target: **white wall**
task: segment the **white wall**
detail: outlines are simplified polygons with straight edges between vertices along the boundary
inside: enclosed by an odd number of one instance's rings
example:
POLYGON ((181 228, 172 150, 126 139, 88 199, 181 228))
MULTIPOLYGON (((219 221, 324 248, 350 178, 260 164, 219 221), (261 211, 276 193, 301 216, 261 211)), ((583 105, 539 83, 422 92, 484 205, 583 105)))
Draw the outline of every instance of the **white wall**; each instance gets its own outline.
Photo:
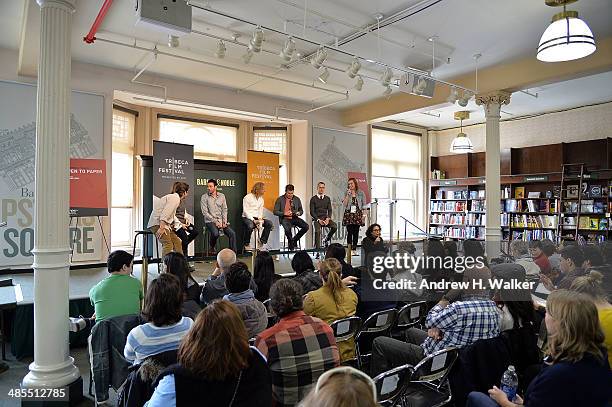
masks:
MULTIPOLYGON (((283 99, 268 97, 247 92, 238 93, 234 90, 176 79, 145 74, 140 80, 166 86, 169 99, 185 101, 209 106, 227 108, 253 113, 273 115, 277 106, 297 110, 308 110, 312 106, 283 99)), ((112 131, 112 107, 114 91, 120 90, 153 97, 162 97, 160 89, 144 85, 134 84, 130 82, 134 72, 73 61, 71 86, 73 90, 77 90, 100 94, 105 97, 104 108, 104 156, 108 161, 107 171, 109 182, 111 178, 110 166, 112 131)), ((312 188, 311 174, 312 174, 310 151, 312 126, 342 129, 367 135, 367 125, 351 128, 341 126, 341 117, 338 112, 328 109, 323 109, 311 114, 303 114, 283 111, 283 116, 306 121, 297 125, 298 130, 293 137, 290 155, 291 179, 305 199, 309 199, 312 188)), ((0 80, 35 83, 37 79, 17 76, 18 51, 0 48, 0 80)), ((104 227, 109 237, 109 224, 108 219, 104 227)), ((109 204, 111 198, 109 190, 109 204)))
MULTIPOLYGON (((554 113, 550 113, 534 117, 500 122, 500 138, 501 148, 522 147, 597 139, 612 137, 612 102, 600 105, 577 108, 572 110, 554 113)), ((458 128, 439 131, 429 131, 432 147, 432 156, 449 155, 451 142, 458 132, 458 128)), ((484 124, 463 127, 464 131, 471 139, 476 152, 485 151, 485 128, 484 124)))

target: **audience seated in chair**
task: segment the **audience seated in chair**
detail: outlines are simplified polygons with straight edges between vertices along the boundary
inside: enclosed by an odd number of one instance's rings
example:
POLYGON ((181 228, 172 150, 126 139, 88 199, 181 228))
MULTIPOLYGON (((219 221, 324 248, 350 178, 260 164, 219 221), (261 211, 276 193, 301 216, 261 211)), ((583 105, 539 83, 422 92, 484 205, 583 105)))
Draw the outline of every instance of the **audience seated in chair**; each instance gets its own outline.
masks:
POLYGON ((608 300, 602 286, 603 278, 602 274, 592 269, 587 275, 576 278, 572 284, 570 290, 584 294, 592 300, 597 309, 600 324, 605 336, 605 345, 607 349, 609 363, 612 367, 612 306, 608 300))
POLYGON ((601 407, 607 406, 612 398, 612 375, 604 347, 604 337, 599 324, 596 308, 591 299, 581 294, 561 289, 550 294, 547 300, 546 326, 550 335, 547 353, 548 363, 530 384, 523 399, 518 394, 515 400, 510 401, 504 392, 495 386, 488 391, 489 395, 475 392, 469 394, 467 407, 513 407, 523 405, 529 407, 549 406, 562 407, 578 406, 601 407))
MULTIPOLYGON (((346 318, 355 315, 358 300, 357 295, 342 282, 341 277, 341 265, 337 259, 331 259, 323 260, 319 265, 319 274, 323 283, 322 287, 307 294, 304 300, 304 312, 309 315, 319 318, 329 324, 337 320, 346 318)), ((352 360, 355 356, 355 344, 353 339, 338 344, 341 361, 352 360)))
POLYGON ((125 359, 136 365, 141 363, 146 358, 153 355, 177 349, 181 340, 193 325, 193 319, 181 316, 181 307, 183 300, 183 292, 178 278, 172 274, 164 273, 150 283, 143 313, 146 323, 133 328, 128 334, 124 350, 125 359))
POLYGON ((95 310, 94 314, 96 321, 100 321, 117 316, 125 315, 138 314, 141 309, 141 300, 144 298, 142 286, 139 280, 131 276, 133 265, 133 256, 122 250, 118 250, 113 252, 108 256, 107 265, 110 275, 90 289, 89 294, 91 302, 95 310))
POLYGON ((222 299, 232 302, 239 310, 246 327, 249 338, 253 338, 266 329, 268 321, 268 316, 266 308, 262 303, 255 298, 253 291, 249 287, 251 279, 251 275, 246 264, 242 262, 236 262, 231 266, 229 271, 226 276, 225 283, 228 293, 222 299))
POLYGON ((263 302, 269 298, 269 291, 272 284, 282 278, 280 275, 275 274, 275 270, 274 261, 271 255, 266 250, 258 253, 255 259, 253 279, 257 287, 257 291, 255 296, 258 300, 263 302))
POLYGON ((528 242, 520 240, 513 240, 510 244, 510 254, 515 258, 514 262, 524 267, 527 276, 536 276, 541 272, 540 267, 537 265, 529 252, 529 246, 528 242))
POLYGON ((252 407, 268 407, 272 404, 271 375, 264 358, 256 349, 249 347, 247 332, 237 307, 228 301, 218 300, 210 304, 200 312, 192 328, 179 346, 178 364, 167 369, 159 376, 157 386, 147 406, 152 407, 185 406, 205 405, 213 406, 252 407))
POLYGON ((274 313, 281 319, 277 324, 261 333, 256 340, 256 346, 266 358, 272 373, 273 391, 273 396, 276 406, 293 406, 303 398, 315 383, 319 376, 329 369, 339 365, 340 360, 338 350, 333 333, 329 325, 318 318, 307 316, 303 311, 303 292, 300 284, 290 279, 283 279, 276 282, 270 290, 271 306, 274 313))
POLYGON ((181 288, 183 293, 183 299, 181 308, 182 315, 194 319, 201 309, 199 304, 201 288, 197 282, 191 275, 191 271, 184 255, 172 251, 163 258, 165 272, 174 275, 179 279, 181 288))
POLYGON ((544 275, 540 275, 540 279, 546 288, 551 291, 557 289, 569 289, 575 278, 585 274, 585 270, 582 268, 585 258, 581 248, 575 245, 571 245, 563 248, 560 252, 561 257, 560 266, 560 271, 561 273, 554 281, 544 275))
POLYGON ((297 251, 294 255, 291 264, 293 270, 296 274, 293 279, 302 285, 303 290, 305 295, 306 294, 311 291, 316 290, 322 286, 322 282, 321 278, 317 272, 315 272, 315 268, 311 257, 306 251, 302 250, 303 251, 297 251))
POLYGON ((540 268, 540 272, 546 275, 550 275, 552 272, 552 267, 548 257, 546 255, 543 250, 543 244, 541 240, 530 240, 529 243, 529 250, 532 257, 534 261, 540 268))
MULTIPOLYGON (((224 295, 228 294, 228 291, 225 285, 226 274, 229 272, 230 266, 236 262, 236 253, 230 249, 226 248, 220 251, 217 255, 217 261, 215 269, 210 277, 207 278, 201 291, 200 300, 203 307, 214 300, 223 298, 224 295)), ((250 287, 256 294, 257 290, 257 286, 254 281, 251 281, 250 287)))
MULTIPOLYGON (((449 347, 456 347, 460 348, 481 339, 491 338, 499 335, 499 329, 500 317, 495 303, 488 298, 488 289, 480 289, 471 283, 470 289, 465 292, 461 301, 457 301, 445 307, 439 304, 430 310, 427 316, 425 324, 427 332, 411 327, 406 333, 408 343, 386 337, 379 337, 374 340, 372 354, 372 376, 376 375, 392 368, 405 364, 415 365, 425 356, 449 347)), ((464 271, 464 281, 480 281, 485 288, 491 273, 487 268, 475 268, 464 271)))
POLYGON ((332 369, 321 375, 317 381, 316 385, 307 396, 299 405, 299 407, 377 407, 377 394, 375 385, 371 378, 364 373, 352 367, 344 366, 332 369))

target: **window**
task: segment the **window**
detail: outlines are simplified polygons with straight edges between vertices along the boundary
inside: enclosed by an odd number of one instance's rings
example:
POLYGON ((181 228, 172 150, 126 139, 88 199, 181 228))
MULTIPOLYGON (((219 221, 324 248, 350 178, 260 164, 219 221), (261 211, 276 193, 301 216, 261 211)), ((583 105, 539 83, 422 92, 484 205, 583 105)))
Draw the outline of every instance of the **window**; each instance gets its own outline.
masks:
POLYGON ((112 196, 111 205, 111 243, 113 247, 130 246, 133 233, 134 201, 134 140, 135 114, 113 108, 112 139, 112 177, 111 192, 112 196))
POLYGON ((194 146, 194 158, 199 159, 219 160, 228 161, 237 161, 237 126, 226 125, 198 120, 170 118, 158 114, 159 128, 159 140, 169 142, 184 144, 189 144, 194 146))
POLYGON ((421 158, 421 135, 403 131, 373 127, 372 132, 372 192, 373 198, 378 198, 377 221, 382 227, 383 235, 389 239, 391 232, 396 239, 398 231, 401 238, 411 233, 420 231, 406 222, 404 218, 422 227, 422 216, 418 204, 422 199, 421 158), (394 219, 391 219, 391 204, 395 201, 394 219))
POLYGON ((254 141, 253 145, 255 150, 279 153, 279 191, 284 191, 284 188, 288 181, 287 148, 287 128, 272 127, 266 128, 254 127, 254 141))

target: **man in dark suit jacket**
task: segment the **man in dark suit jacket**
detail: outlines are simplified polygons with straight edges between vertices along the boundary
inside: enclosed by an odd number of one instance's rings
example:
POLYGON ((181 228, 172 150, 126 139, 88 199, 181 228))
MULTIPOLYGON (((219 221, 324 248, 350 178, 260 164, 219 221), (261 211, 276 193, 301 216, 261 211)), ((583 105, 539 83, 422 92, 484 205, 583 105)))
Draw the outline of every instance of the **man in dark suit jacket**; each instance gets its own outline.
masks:
POLYGON ((286 237, 287 237, 289 250, 294 250, 302 236, 308 231, 309 227, 307 223, 299 217, 304 213, 300 199, 296 196, 294 196, 294 187, 292 184, 288 184, 285 188, 285 194, 278 197, 275 203, 273 213, 279 217, 279 221, 283 228, 284 228, 286 237), (292 226, 296 226, 299 228, 299 232, 294 236, 292 234, 292 226))
POLYGON ((337 227, 335 223, 332 219, 332 206, 330 197, 325 194, 325 182, 319 182, 317 186, 317 194, 310 199, 310 214, 314 222, 315 234, 315 247, 318 249, 321 245, 321 227, 328 227, 329 231, 323 243, 324 246, 327 246, 336 232, 337 231, 337 227))

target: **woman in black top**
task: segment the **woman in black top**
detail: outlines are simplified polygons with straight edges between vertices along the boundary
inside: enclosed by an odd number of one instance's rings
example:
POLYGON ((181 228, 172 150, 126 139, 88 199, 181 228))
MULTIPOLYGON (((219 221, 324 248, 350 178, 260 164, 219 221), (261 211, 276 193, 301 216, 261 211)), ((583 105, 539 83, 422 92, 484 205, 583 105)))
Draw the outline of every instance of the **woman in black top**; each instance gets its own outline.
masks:
POLYGON ((179 279, 183 293, 182 315, 194 319, 201 309, 199 302, 201 288, 195 279, 191 275, 188 264, 184 255, 176 252, 170 252, 163 258, 164 268, 167 273, 175 275, 179 279))
POLYGON ((304 290, 304 294, 322 287, 322 280, 318 273, 314 271, 314 265, 310 256, 307 252, 302 250, 295 253, 291 263, 293 271, 296 273, 294 280, 301 284, 304 290))
POLYGON ((269 292, 271 285, 282 277, 276 274, 275 273, 275 268, 272 256, 267 251, 263 251, 258 253, 255 259, 254 272, 254 276, 253 278, 257 286, 257 290, 255 296, 256 299, 263 302, 269 298, 269 292))
POLYGON ((361 242, 362 256, 364 262, 367 258, 368 254, 377 252, 381 253, 386 254, 387 248, 381 236, 381 226, 378 224, 371 224, 366 231, 366 235, 361 242))
POLYGON ((208 305, 197 317, 191 329, 181 343, 178 354, 178 364, 167 369, 159 376, 155 392, 146 406, 151 407, 166 407, 170 405, 182 406, 239 407, 269 407, 272 403, 271 376, 265 360, 257 350, 249 347, 247 332, 237 307, 228 301, 218 300, 208 305))

